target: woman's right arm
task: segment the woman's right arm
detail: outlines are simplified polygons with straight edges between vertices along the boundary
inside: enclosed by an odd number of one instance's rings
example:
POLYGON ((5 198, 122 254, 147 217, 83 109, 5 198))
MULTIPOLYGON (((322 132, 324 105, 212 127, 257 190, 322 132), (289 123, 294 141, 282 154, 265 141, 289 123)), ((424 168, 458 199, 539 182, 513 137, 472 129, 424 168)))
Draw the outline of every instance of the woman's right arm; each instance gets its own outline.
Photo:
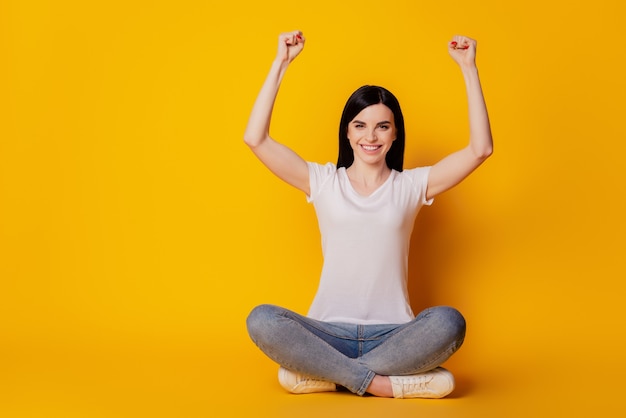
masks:
POLYGON ((282 79, 289 65, 303 49, 305 41, 300 31, 282 33, 279 37, 278 52, 264 83, 257 97, 250 115, 244 136, 244 141, 259 159, 264 164, 277 176, 289 184, 301 190, 309 196, 310 192, 308 167, 307 162, 289 148, 270 137, 269 132, 270 121, 274 105, 282 79))

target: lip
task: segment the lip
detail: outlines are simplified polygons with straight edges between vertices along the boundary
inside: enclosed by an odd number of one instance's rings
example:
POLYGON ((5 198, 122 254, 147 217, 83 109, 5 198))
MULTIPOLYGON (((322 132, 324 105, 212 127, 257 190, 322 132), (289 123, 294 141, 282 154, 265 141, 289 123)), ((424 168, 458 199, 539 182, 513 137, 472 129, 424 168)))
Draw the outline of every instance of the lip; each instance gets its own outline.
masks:
POLYGON ((382 145, 367 145, 359 144, 360 148, 366 153, 369 154, 374 154, 378 152, 382 147, 382 145))

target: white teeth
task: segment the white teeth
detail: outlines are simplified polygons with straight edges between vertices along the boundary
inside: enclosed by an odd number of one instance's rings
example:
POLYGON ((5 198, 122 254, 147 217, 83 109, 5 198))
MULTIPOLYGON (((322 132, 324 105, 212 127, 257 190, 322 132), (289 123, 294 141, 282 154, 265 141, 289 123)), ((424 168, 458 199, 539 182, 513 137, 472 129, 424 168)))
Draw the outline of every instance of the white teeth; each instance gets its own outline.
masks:
POLYGON ((379 146, 370 146, 362 145, 362 146, 365 150, 372 151, 373 151, 379 148, 379 146))

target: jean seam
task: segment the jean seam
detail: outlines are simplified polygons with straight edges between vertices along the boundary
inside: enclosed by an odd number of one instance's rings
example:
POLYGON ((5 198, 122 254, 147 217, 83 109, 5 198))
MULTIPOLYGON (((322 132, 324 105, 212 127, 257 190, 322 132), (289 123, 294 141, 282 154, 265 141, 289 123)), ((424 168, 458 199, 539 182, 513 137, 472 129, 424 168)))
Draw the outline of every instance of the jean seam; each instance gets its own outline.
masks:
POLYGON ((359 396, 363 396, 365 393, 367 389, 376 375, 373 371, 369 370, 368 373, 361 386, 356 392, 359 396))
MULTIPOLYGON (((279 315, 282 316, 289 320, 294 322, 296 325, 305 330, 307 330, 299 321, 292 317, 292 315, 284 314, 279 315)), ((335 348, 324 340, 318 336, 314 334, 310 334, 314 337, 327 346, 335 350, 335 348)), ((283 365, 285 368, 293 370, 298 371, 299 367, 295 366, 295 367, 290 364, 286 364, 286 361, 283 365)), ((266 348, 265 347, 264 351, 273 352, 267 348, 266 348)), ((319 378, 325 379, 324 375, 319 378)))
MULTIPOLYGON (((360 387, 357 389, 356 394, 362 396, 376 375, 374 372, 368 369, 367 375, 364 380, 360 387)), ((306 330, 306 327, 289 312, 284 312, 279 315, 295 323, 299 327, 306 330)), ((316 338, 329 347, 335 349, 332 345, 328 344, 324 339, 314 334, 311 334, 316 338)), ((298 371, 298 367, 283 365, 288 369, 298 371)), ((313 327, 318 330, 327 334, 335 336, 337 338, 341 338, 327 332, 317 327, 313 327)), ((318 376, 323 380, 332 381, 332 379, 327 378, 323 376, 318 376)))
MULTIPOLYGON (((320 332, 335 338, 351 341, 356 341, 359 340, 352 337, 348 337, 336 334, 337 333, 330 332, 326 329, 320 327, 314 322, 307 322, 307 326, 314 328, 320 332)), ((298 323, 298 324, 306 329, 300 322, 297 317, 292 314, 292 313, 288 311, 280 314, 280 315, 288 318, 298 323)))

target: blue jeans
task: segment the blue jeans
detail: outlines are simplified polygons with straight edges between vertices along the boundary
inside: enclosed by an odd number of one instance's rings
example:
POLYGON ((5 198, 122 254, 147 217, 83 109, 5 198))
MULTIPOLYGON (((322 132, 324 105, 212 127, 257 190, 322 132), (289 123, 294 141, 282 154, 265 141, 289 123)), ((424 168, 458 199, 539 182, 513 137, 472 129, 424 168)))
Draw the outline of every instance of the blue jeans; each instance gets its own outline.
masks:
POLYGON ((410 322, 402 324, 364 325, 318 321, 274 305, 260 305, 252 310, 247 319, 248 332, 255 344, 270 358, 285 368, 323 380, 333 382, 359 395, 364 394, 375 375, 407 375, 425 372, 435 368, 447 360, 461 345, 465 336, 465 320, 456 309, 443 306, 426 309, 410 322))

